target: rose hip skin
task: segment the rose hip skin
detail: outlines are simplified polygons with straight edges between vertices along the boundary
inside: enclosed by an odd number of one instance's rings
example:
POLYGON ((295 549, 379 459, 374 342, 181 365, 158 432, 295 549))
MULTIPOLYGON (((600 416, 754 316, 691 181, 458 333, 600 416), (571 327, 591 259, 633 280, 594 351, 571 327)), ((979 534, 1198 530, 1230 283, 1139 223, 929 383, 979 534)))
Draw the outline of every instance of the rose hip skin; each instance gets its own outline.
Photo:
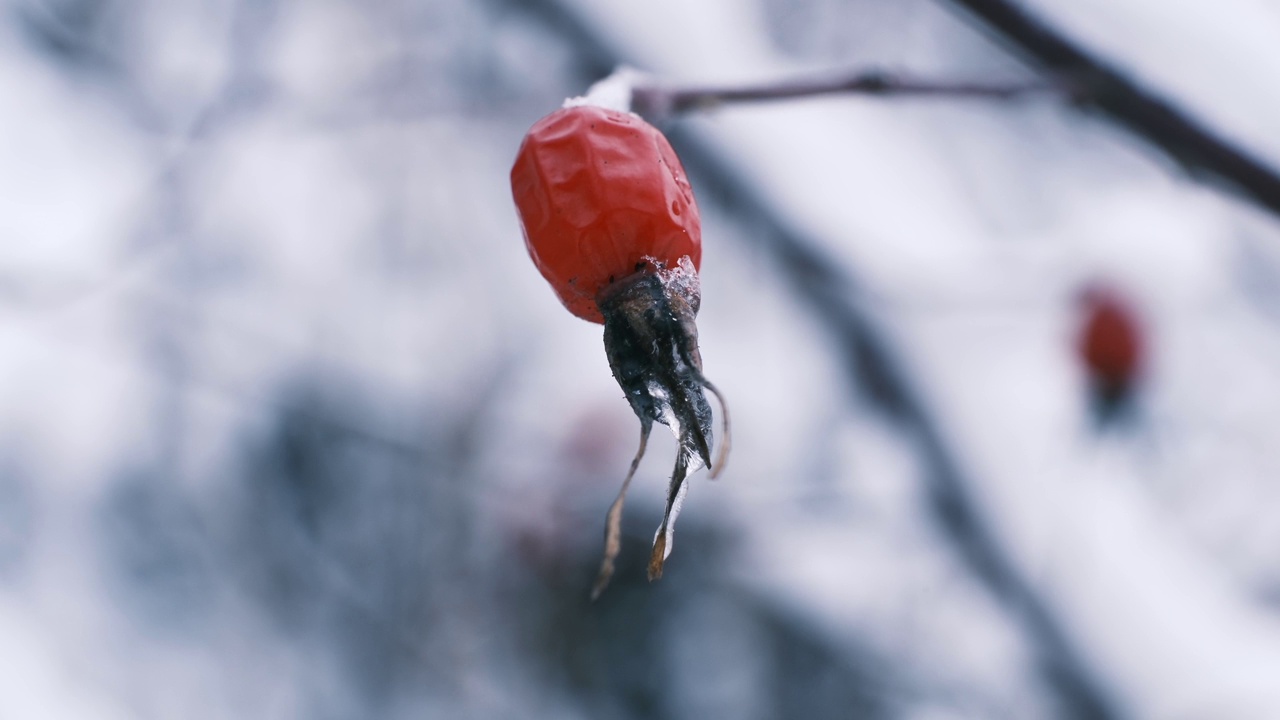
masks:
POLYGON ((637 271, 646 256, 674 268, 682 257, 688 256, 696 269, 701 266, 700 217, 684 170, 663 134, 636 115, 593 106, 580 106, 558 110, 536 122, 524 139, 511 172, 512 190, 529 254, 565 306, 578 317, 597 323, 605 322, 596 301, 601 289, 637 271))

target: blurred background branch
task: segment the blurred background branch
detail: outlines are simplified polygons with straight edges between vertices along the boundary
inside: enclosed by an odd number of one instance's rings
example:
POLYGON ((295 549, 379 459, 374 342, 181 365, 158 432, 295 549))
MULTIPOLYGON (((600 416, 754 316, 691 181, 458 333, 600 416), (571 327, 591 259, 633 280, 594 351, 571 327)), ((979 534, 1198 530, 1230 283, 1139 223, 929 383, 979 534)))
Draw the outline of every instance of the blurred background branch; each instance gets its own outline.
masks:
POLYGON ((1196 179, 1211 181, 1276 215, 1280 215, 1280 175, 1273 168, 1187 111, 1135 80, 1087 49, 1084 45, 1017 3, 1006 0, 945 0, 1035 67, 1054 76, 1068 78, 1081 105, 1098 113, 1163 151, 1196 179))

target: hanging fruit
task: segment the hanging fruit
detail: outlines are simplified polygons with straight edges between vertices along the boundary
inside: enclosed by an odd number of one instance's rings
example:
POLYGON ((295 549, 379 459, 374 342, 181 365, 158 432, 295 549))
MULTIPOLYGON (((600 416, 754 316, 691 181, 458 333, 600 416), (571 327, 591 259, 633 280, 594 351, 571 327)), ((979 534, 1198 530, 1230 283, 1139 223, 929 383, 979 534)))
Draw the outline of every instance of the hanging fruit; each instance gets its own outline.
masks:
POLYGON ((1096 419, 1104 425, 1121 418, 1131 407, 1137 386, 1141 379, 1145 361, 1144 332, 1138 316, 1132 305, 1114 289, 1098 284, 1087 287, 1080 295, 1082 318, 1077 347, 1079 358, 1088 378, 1092 404, 1096 419))
POLYGON ((687 489, 686 476, 701 467, 709 467, 713 478, 722 470, 729 447, 729 421, 722 395, 703 375, 694 319, 700 306, 701 225, 698 210, 685 171, 663 134, 635 114, 589 105, 580 105, 555 111, 534 124, 521 144, 511 175, 512 190, 527 247, 533 261, 567 309, 578 317, 604 325, 604 344, 610 367, 641 424, 640 446, 607 517, 604 558, 592 594, 597 598, 610 580, 621 541, 621 516, 625 495, 645 451, 653 421, 669 426, 679 443, 663 519, 656 533, 648 570, 650 580, 660 577, 673 545, 674 525, 687 489), (724 437, 714 466, 711 459, 712 413, 703 389, 720 399, 724 437))

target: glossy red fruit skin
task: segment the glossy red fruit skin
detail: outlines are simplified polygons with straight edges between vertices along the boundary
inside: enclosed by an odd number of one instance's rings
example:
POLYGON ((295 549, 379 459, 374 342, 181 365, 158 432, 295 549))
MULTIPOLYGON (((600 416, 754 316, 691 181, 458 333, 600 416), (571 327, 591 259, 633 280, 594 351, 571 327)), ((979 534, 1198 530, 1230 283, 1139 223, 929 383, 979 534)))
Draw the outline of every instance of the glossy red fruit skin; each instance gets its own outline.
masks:
POLYGON ((567 309, 579 317, 598 324, 604 321, 596 300, 602 288, 637 271, 643 258, 652 257, 672 268, 685 255, 700 269, 701 253, 700 217, 686 173, 664 135, 636 115, 594 106, 580 106, 558 110, 536 122, 524 139, 511 172, 512 190, 528 251, 536 265, 567 309))

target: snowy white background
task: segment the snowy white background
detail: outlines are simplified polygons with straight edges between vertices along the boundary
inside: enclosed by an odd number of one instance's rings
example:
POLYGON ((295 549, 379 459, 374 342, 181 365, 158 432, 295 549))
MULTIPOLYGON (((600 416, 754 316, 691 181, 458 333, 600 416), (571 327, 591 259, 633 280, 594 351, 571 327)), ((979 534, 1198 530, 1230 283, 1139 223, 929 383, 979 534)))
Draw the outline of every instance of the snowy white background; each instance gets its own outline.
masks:
MULTIPOLYGON (((1104 122, 1047 99, 1014 104, 839 98, 729 108, 673 122, 673 139, 723 162, 752 196, 705 192, 702 347, 707 372, 733 403, 736 447, 723 481, 695 475, 666 579, 648 586, 641 571, 675 445, 657 434, 635 484, 619 576, 600 604, 587 604, 605 510, 633 452, 637 425, 607 369, 598 328, 565 313, 527 260, 506 179, 520 137, 532 122, 598 78, 603 53, 674 81, 754 80, 806 69, 873 66, 972 80, 1026 79, 1028 71, 948 7, 927 0, 505 1, 6 0, 0 3, 0 719, 51 718, 1022 718, 1081 717, 1016 612, 977 578, 928 510, 919 446, 853 388, 836 345, 756 238, 747 201, 810 239, 859 285, 853 301, 876 322, 958 464, 984 521, 1118 717, 1187 719, 1280 718, 1280 330, 1280 219, 1188 179, 1164 156, 1104 122), (1122 288, 1142 311, 1153 356, 1136 426, 1097 434, 1073 353, 1077 290, 1098 278, 1122 288)), ((1280 11, 1263 0, 1198 3, 1036 0, 1036 11, 1273 165, 1280 165, 1280 11)))

